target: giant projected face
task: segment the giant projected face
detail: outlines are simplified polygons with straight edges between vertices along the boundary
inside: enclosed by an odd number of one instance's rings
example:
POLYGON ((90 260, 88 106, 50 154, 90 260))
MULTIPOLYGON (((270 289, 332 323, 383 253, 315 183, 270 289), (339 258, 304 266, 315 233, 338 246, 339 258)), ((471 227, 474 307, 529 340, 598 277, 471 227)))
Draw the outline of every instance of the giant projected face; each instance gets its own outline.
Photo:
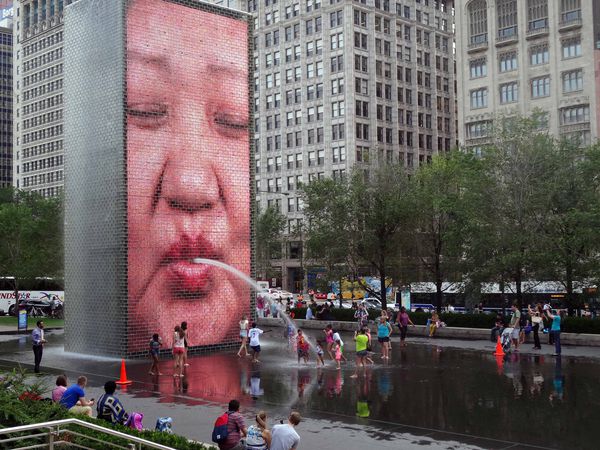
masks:
POLYGON ((152 333, 159 333, 167 344, 171 343, 174 325, 188 321, 188 341, 191 346, 216 344, 235 339, 239 317, 249 311, 250 290, 222 269, 193 262, 198 258, 208 258, 224 262, 250 274, 249 131, 248 68, 248 27, 246 22, 211 12, 206 5, 200 9, 191 2, 173 2, 162 0, 134 0, 130 3, 127 22, 127 126, 129 343, 129 351, 144 350, 152 333))

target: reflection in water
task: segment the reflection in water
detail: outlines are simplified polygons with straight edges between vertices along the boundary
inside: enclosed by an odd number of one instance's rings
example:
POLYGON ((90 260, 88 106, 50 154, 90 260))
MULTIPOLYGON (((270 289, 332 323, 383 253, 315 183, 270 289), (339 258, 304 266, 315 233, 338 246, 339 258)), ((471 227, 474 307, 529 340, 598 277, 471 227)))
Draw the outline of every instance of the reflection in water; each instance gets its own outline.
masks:
MULTIPOLYGON (((230 355, 211 355, 192 358, 183 384, 173 383, 171 361, 163 361, 161 369, 165 376, 149 378, 147 388, 133 394, 143 396, 160 395, 160 402, 196 404, 208 401, 224 405, 233 397, 256 410, 265 409, 270 416, 283 417, 292 409, 298 409, 304 416, 337 420, 348 424, 366 421, 376 429, 405 425, 559 448, 596 448, 597 439, 593 435, 590 413, 600 406, 600 385, 597 381, 598 363, 578 359, 576 364, 568 364, 566 359, 561 360, 542 356, 510 355, 501 360, 490 354, 416 345, 404 350, 395 347, 389 366, 383 366, 378 360, 357 379, 350 379, 354 366, 351 362, 337 371, 330 361, 324 368, 297 365, 295 357, 286 350, 286 342, 279 333, 273 333, 264 340, 262 364, 253 366, 246 360, 230 355), (530 432, 541 427, 545 433, 530 432)), ((135 379, 144 379, 145 373, 135 374, 135 379)))

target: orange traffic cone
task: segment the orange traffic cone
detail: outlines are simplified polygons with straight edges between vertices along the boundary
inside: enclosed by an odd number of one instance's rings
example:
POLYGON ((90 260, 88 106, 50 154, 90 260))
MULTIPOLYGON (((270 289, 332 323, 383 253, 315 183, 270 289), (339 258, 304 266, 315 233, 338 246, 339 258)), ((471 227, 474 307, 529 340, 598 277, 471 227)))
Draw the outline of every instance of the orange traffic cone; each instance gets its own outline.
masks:
POLYGON ((498 336, 497 341, 496 349, 494 355, 497 356, 504 356, 505 354, 502 347, 501 342, 500 336, 498 336))
POLYGON ((127 377, 125 363, 124 359, 122 359, 122 361, 120 371, 120 378, 116 383, 116 384, 121 385, 128 385, 132 383, 132 381, 127 379, 127 377))
POLYGON ((499 375, 502 375, 504 370, 503 366, 504 364, 504 356, 496 356, 497 367, 497 371, 499 375))

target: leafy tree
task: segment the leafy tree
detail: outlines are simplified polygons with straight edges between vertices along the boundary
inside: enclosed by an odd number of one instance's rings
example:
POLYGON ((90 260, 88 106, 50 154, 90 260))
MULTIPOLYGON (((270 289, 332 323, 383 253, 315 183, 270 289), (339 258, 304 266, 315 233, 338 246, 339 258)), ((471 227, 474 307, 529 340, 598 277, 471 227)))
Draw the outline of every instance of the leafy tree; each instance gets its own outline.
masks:
POLYGON ((549 205, 548 176, 552 169, 552 137, 546 132, 541 131, 539 126, 540 116, 535 112, 531 117, 512 117, 500 118, 496 121, 492 135, 492 144, 485 149, 482 164, 484 181, 474 198, 476 215, 470 225, 470 241, 467 253, 472 267, 471 276, 476 279, 496 279, 501 282, 508 280, 515 282, 517 303, 522 304, 522 284, 539 266, 540 260, 539 247, 549 205))
POLYGON ((548 174, 550 203, 548 213, 543 224, 543 242, 540 248, 542 255, 541 275, 553 280, 561 281, 566 291, 566 305, 571 309, 577 307, 574 294, 575 283, 585 284, 600 268, 599 254, 600 250, 600 197, 595 181, 600 170, 600 145, 584 148, 567 141, 563 141, 553 146, 554 165, 552 172, 548 174))
POLYGON ((412 205, 410 218, 412 231, 409 235, 416 248, 414 253, 420 260, 422 266, 433 279, 436 286, 436 308, 441 311, 443 294, 442 284, 460 272, 462 268, 462 256, 465 242, 464 225, 470 219, 468 198, 471 191, 467 189, 469 181, 473 179, 474 173, 480 166, 473 155, 455 151, 447 155, 435 155, 431 163, 420 167, 413 178, 411 194, 412 205))
POLYGON ((19 299, 19 284, 21 280, 32 279, 39 277, 59 277, 63 275, 64 267, 63 239, 62 200, 58 198, 45 199, 36 193, 5 188, 0 191, 0 275, 14 277, 14 289, 16 298, 19 299))
POLYGON ((361 168, 356 168, 349 177, 341 180, 324 179, 316 181, 304 187, 304 211, 310 225, 308 229, 308 244, 312 257, 320 261, 327 266, 329 271, 339 277, 342 272, 348 273, 370 295, 380 299, 384 308, 387 307, 386 291, 390 283, 390 277, 397 269, 398 255, 402 253, 402 241, 399 234, 408 229, 410 210, 410 201, 409 176, 402 166, 386 164, 372 169, 368 172, 361 168), (374 290, 359 276, 365 267, 374 268, 382 282, 379 290, 374 290))
POLYGON ((344 180, 325 179, 302 186, 305 206, 304 211, 307 224, 306 243, 307 255, 310 260, 326 268, 328 280, 337 280, 342 286, 342 279, 348 272, 347 259, 349 255, 347 238, 348 223, 351 219, 350 210, 348 185, 344 180))
POLYGON ((272 273, 271 262, 272 258, 281 256, 281 251, 282 237, 286 222, 286 218, 282 215, 278 209, 269 207, 257 217, 255 233, 256 239, 256 257, 258 273, 266 280, 272 273))

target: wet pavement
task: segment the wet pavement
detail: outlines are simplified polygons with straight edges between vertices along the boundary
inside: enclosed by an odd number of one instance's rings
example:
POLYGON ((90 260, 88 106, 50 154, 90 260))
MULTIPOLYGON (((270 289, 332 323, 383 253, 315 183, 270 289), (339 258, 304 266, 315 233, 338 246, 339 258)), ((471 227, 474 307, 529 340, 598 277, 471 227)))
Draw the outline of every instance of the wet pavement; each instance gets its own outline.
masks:
MULTIPOLYGON (((567 349, 565 353, 579 355, 555 358, 548 355, 514 354, 498 359, 491 354, 492 343, 472 343, 468 349, 457 348, 461 343, 412 338, 407 349, 400 349, 394 341, 391 361, 384 365, 376 354, 375 364, 357 379, 350 378, 354 370, 354 363, 343 364, 339 372, 329 360, 324 369, 316 369, 313 358, 308 366, 297 364, 295 354, 282 336, 282 329, 276 328, 261 341, 263 349, 260 365, 230 354, 192 357, 183 381, 173 379, 172 360, 161 361, 162 377, 147 374, 150 363, 146 360, 129 361, 127 367, 129 378, 135 382, 120 394, 127 409, 144 412, 145 427, 152 427, 158 416, 173 416, 175 432, 202 441, 209 441, 214 421, 231 398, 240 398, 243 413, 249 422, 255 413, 261 409, 267 412, 270 425, 286 417, 290 410, 298 410, 306 419, 298 428, 303 449, 428 448, 435 449, 482 448, 487 449, 566 448, 589 449, 598 448, 595 427, 600 409, 600 362, 598 349, 589 350, 567 349)), ((72 381, 79 373, 89 376, 88 397, 99 398, 104 381, 118 377, 120 361, 108 358, 87 357, 64 353, 62 345, 62 331, 49 333, 42 366, 48 373, 49 386, 53 384, 55 374, 65 371, 72 381)), ((33 355, 25 338, 0 339, 0 358, 6 366, 19 362, 30 365, 33 355)), ((351 356, 351 337, 342 335, 347 344, 346 353, 351 356)))

